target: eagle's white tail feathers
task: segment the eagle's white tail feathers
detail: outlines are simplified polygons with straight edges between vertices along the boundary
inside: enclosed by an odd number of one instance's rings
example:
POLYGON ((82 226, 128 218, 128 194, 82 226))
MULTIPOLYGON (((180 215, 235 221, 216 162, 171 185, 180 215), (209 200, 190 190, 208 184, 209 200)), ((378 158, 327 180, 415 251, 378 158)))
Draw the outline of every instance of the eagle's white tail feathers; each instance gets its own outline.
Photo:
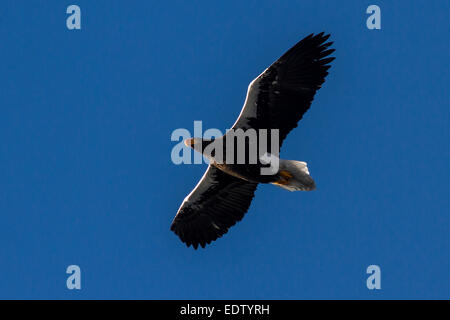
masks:
POLYGON ((316 189, 315 183, 311 176, 309 175, 309 171, 306 162, 297 161, 291 160, 286 160, 280 159, 279 166, 279 174, 278 172, 279 179, 278 181, 273 183, 273 184, 290 191, 310 191, 316 189))

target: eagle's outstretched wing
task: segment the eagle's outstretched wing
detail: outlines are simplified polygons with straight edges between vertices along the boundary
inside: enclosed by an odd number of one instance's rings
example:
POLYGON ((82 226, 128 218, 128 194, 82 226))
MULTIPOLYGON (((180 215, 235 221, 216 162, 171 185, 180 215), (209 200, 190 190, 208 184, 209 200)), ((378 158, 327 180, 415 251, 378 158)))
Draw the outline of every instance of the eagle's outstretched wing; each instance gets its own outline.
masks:
POLYGON ((335 51, 329 48, 333 42, 326 42, 330 36, 322 33, 315 35, 311 34, 299 42, 289 50, 260 75, 249 84, 245 104, 239 116, 232 129, 279 129, 280 146, 290 131, 296 127, 298 122, 309 108, 316 92, 324 82, 330 67, 329 63, 335 59, 328 56, 335 51))
POLYGON ((248 209, 254 196, 254 193, 257 187, 257 183, 248 182, 232 176, 210 165, 201 180, 190 194, 186 197, 178 211, 172 223, 171 228, 189 248, 191 244, 196 250, 199 244, 203 247, 220 237, 227 232, 229 228, 241 220, 248 209))

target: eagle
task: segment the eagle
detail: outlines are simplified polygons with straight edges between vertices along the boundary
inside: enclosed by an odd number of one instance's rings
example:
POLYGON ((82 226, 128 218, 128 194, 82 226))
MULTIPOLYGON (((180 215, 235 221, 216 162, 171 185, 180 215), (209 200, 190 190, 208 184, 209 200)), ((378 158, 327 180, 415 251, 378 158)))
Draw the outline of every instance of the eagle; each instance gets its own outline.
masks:
POLYGON ((335 50, 329 47, 334 43, 328 40, 331 35, 322 33, 310 34, 291 48, 249 84, 244 105, 238 118, 232 127, 232 130, 257 130, 259 135, 262 129, 269 130, 271 137, 275 131, 278 146, 263 155, 258 155, 256 163, 248 163, 250 144, 249 139, 245 139, 245 162, 241 163, 226 160, 218 161, 214 152, 204 153, 208 147, 221 141, 223 153, 230 153, 224 146, 226 140, 232 139, 228 132, 222 137, 215 139, 191 138, 184 141, 186 145, 208 157, 210 162, 206 171, 196 186, 182 203, 171 225, 171 230, 189 247, 202 248, 226 234, 228 230, 243 218, 249 208, 258 185, 262 183, 275 185, 290 191, 309 191, 315 189, 315 183, 310 175, 306 162, 279 159, 277 155, 285 138, 291 130, 295 128, 305 113, 310 107, 316 92, 323 84, 334 57, 329 57, 335 50), (277 170, 268 174, 262 174, 262 168, 270 166, 273 160, 277 161, 277 170))

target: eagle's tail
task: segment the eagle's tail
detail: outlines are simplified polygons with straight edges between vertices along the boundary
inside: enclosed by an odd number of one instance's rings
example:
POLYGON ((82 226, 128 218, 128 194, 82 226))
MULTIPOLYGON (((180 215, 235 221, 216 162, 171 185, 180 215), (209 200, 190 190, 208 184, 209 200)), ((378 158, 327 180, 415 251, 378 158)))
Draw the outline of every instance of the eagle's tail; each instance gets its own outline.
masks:
POLYGON ((298 161, 290 160, 286 160, 280 159, 279 166, 278 181, 271 183, 289 191, 310 191, 316 188, 315 182, 309 174, 307 163, 298 161))

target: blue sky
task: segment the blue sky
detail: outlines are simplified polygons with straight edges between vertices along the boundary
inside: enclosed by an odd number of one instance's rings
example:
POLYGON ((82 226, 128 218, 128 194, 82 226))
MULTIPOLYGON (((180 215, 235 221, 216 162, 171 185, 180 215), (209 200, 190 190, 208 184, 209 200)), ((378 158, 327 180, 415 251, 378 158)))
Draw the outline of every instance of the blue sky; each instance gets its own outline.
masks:
POLYGON ((449 2, 445 1, 200 1, 21 1, 2 1, 0 8, 0 185, 0 298, 118 299, 334 299, 450 298, 449 139, 449 2), (228 129, 240 112, 248 83, 291 46, 309 33, 324 31, 331 33, 337 52, 329 77, 305 117, 284 143, 281 157, 306 161, 319 189, 309 193, 291 193, 269 185, 260 186, 246 218, 206 250, 188 250, 168 228, 180 204, 204 172, 206 165, 173 165, 170 159, 172 131, 177 128, 193 129, 193 120, 202 120, 204 128, 228 129), (373 263, 382 267, 382 290, 370 292, 366 287, 366 268, 373 263), (66 28, 66 7, 74 3, 81 7, 82 30, 70 31, 66 28), (372 3, 381 6, 382 30, 367 30, 365 9, 372 3), (66 268, 74 263, 82 269, 82 290, 66 289, 66 268))

